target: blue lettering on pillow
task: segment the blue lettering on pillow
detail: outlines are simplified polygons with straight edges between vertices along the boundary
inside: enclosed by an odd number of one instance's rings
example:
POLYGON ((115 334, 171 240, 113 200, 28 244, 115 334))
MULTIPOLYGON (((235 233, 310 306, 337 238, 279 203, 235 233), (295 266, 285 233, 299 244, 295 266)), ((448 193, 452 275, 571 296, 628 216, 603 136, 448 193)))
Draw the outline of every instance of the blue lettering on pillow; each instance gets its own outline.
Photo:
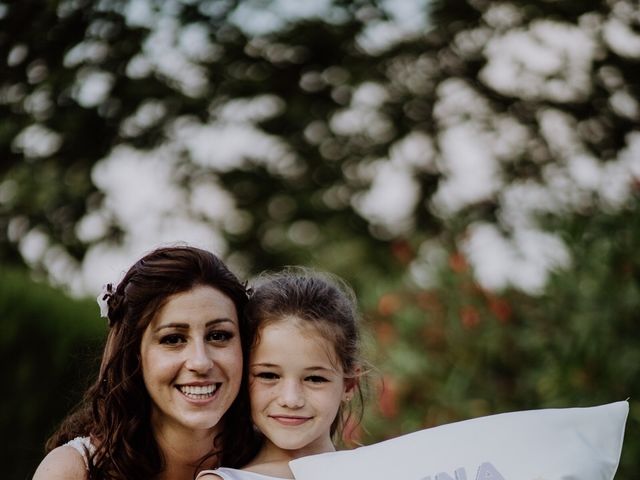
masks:
MULTIPOLYGON (((485 462, 480 465, 476 475, 475 480, 506 480, 490 462, 485 462)), ((457 468, 454 473, 455 478, 451 477, 448 473, 444 472, 437 473, 435 476, 435 480, 467 480, 466 472, 464 468, 457 468)), ((421 480, 432 480, 432 476, 427 476, 420 479, 421 480)))
POLYGON ((481 464, 479 468, 477 473, 476 480, 505 480, 504 478, 491 463, 487 462, 481 464))

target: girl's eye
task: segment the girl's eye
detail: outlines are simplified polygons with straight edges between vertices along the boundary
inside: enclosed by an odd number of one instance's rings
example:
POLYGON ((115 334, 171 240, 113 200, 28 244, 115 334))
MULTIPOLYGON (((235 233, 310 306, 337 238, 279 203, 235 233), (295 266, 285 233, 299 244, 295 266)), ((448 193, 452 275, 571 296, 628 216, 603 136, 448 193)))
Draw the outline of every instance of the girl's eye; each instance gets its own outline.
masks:
POLYGON ((183 336, 179 334, 170 334, 161 338, 160 341, 161 344, 172 345, 177 345, 183 343, 184 343, 185 340, 183 336))
POLYGON ((320 376, 315 375, 313 376, 306 377, 306 380, 312 383, 325 383, 329 381, 327 378, 320 376))
POLYGON ((259 372, 255 374, 255 377, 265 380, 277 380, 279 377, 279 375, 273 372, 259 372))
POLYGON ((226 331, 211 331, 207 336, 207 340, 220 343, 229 341, 234 337, 233 333, 226 331))

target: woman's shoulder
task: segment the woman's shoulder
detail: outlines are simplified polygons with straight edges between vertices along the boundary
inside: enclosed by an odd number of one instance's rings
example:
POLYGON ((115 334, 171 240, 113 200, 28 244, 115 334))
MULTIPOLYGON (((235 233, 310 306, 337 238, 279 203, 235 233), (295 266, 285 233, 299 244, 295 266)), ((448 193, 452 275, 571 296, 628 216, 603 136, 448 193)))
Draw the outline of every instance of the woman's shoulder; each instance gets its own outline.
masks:
POLYGON ((76 449, 69 445, 64 445, 54 449, 46 455, 38 467, 33 477, 33 480, 87 480, 87 471, 84 456, 76 449))

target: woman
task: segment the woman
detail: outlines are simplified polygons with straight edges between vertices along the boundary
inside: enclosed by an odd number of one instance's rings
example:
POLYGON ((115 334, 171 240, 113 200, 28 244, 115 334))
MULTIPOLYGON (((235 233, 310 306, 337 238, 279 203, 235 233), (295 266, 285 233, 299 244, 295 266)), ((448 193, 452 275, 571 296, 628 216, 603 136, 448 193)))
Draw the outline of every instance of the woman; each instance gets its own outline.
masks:
POLYGON ((133 265, 115 289, 109 284, 103 296, 110 326, 98 379, 88 390, 78 410, 67 418, 46 444, 49 452, 36 471, 34 480, 155 479, 192 480, 198 470, 222 464, 242 466, 255 453, 248 447, 251 430, 244 394, 239 395, 243 365, 241 337, 245 327, 242 313, 247 300, 247 290, 214 254, 192 247, 169 247, 155 250, 133 265))

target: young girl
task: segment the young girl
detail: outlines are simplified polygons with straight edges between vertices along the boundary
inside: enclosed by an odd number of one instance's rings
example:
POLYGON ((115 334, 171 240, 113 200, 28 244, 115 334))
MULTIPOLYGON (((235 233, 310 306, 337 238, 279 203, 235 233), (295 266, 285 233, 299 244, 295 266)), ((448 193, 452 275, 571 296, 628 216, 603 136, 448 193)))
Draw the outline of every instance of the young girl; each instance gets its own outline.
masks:
POLYGON ((293 478, 287 462, 303 456, 335 451, 333 440, 341 431, 348 417, 348 403, 356 393, 362 400, 359 379, 361 371, 358 356, 359 333, 354 295, 344 283, 333 277, 300 269, 276 274, 255 289, 247 307, 248 336, 249 358, 247 371, 252 419, 260 442, 258 453, 242 470, 224 468, 202 471, 196 479, 257 480, 293 478))

